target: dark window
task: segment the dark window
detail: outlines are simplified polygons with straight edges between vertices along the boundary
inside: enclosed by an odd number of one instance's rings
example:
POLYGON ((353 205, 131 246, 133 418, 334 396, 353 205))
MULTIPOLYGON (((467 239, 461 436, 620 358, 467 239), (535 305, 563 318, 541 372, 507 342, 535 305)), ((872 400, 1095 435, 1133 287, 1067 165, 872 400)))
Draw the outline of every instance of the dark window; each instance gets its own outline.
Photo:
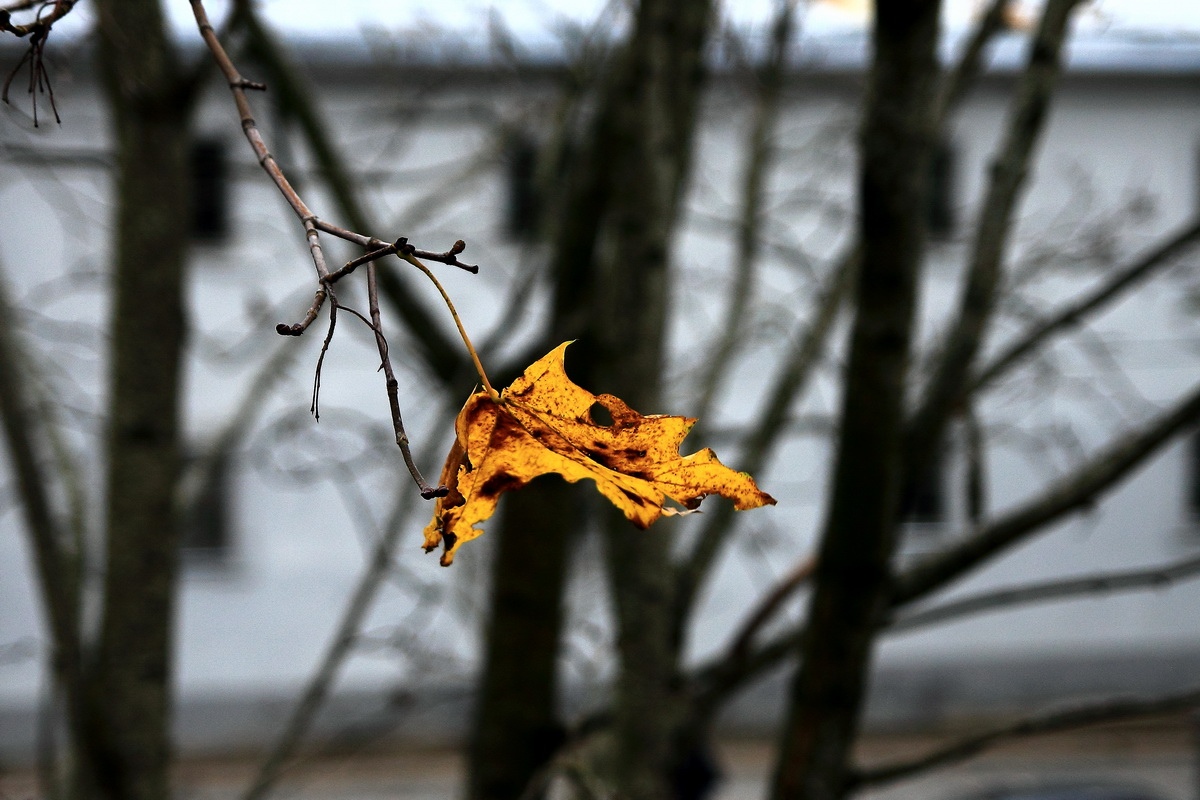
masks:
POLYGON ((507 187, 505 230, 510 237, 518 241, 529 241, 535 239, 540 230, 541 206, 541 194, 537 185, 538 147, 530 136, 518 133, 511 136, 506 146, 505 161, 507 187))
POLYGON ((1200 430, 1188 437, 1187 444, 1187 501, 1190 518, 1194 521, 1200 521, 1200 430))
POLYGON ((228 556, 232 545, 230 518, 230 455, 225 453, 195 459, 187 468, 183 482, 181 519, 182 547, 186 558, 198 561, 222 561, 228 556))
POLYGON ((954 205, 955 199, 954 184, 955 174, 954 151, 948 143, 942 142, 935 146, 931 157, 926 214, 926 224, 929 235, 936 239, 948 238, 954 233, 955 223, 954 205))
POLYGON ((191 154, 192 193, 191 198, 191 231, 194 239, 204 242, 220 242, 228 236, 230 227, 229 188, 229 171, 225 146, 220 140, 200 140, 193 144, 191 154))
POLYGON ((938 456, 929 466, 918 480, 906 482, 901 498, 900 519, 906 523, 935 524, 945 520, 945 502, 942 457, 938 456))

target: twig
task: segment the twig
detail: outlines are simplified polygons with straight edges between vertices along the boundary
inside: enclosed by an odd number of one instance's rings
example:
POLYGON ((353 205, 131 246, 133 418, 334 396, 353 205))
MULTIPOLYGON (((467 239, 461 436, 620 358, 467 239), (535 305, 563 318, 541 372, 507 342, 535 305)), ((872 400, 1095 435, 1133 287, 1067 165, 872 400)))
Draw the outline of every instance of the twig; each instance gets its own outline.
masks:
POLYGON ((945 622, 965 616, 1007 609, 1017 606, 1086 595, 1091 596, 1149 588, 1163 588, 1176 582, 1200 577, 1200 556, 1195 556, 1150 568, 1102 573, 1075 578, 1050 580, 986 592, 904 615, 887 625, 887 634, 894 634, 945 622))
POLYGON ((957 543, 928 557, 895 577, 892 599, 893 607, 911 602, 962 576, 975 567, 1036 531, 1074 511, 1094 505, 1102 495, 1184 429, 1200 418, 1200 385, 1165 413, 1108 445, 1105 449, 1077 468, 1069 477, 1050 487, 1041 495, 992 521, 975 528, 971 535, 957 543))
MULTIPOLYGON (((1150 569, 1111 573, 1011 588, 983 594, 910 615, 884 627, 880 634, 887 636, 969 615, 1025 604, 1082 595, 1162 587, 1177 581, 1192 579, 1200 575, 1200 557, 1193 557, 1150 569)), ((802 622, 778 634, 754 650, 730 648, 726 654, 692 670, 688 678, 696 704, 699 718, 719 708, 727 697, 782 663, 795 654, 798 643, 805 634, 806 625, 802 622)))
POLYGON ((1200 219, 1192 221, 1174 235, 1159 244, 1091 292, 1042 322, 1033 325, 986 366, 979 370, 972 383, 970 391, 974 392, 992 383, 1002 375, 1023 361, 1040 345, 1052 336, 1081 323, 1087 318, 1123 296, 1125 292, 1151 277, 1200 241, 1200 219))
MULTIPOLYGON (((359 267, 396 253, 402 253, 432 260, 458 267, 473 274, 477 274, 479 269, 478 265, 469 265, 458 261, 456 256, 464 250, 466 246, 462 240, 457 240, 449 250, 443 253, 436 253, 418 249, 409 243, 407 237, 401 237, 392 244, 384 244, 373 238, 367 239, 367 246, 383 245, 359 257, 348 262, 344 266, 324 277, 321 282, 329 286, 352 273, 359 267)), ((336 226, 326 226, 332 229, 336 226)))
POLYGON ((54 24, 71 12, 78 0, 23 0, 0 7, 0 31, 9 32, 20 38, 41 32, 47 34, 54 24), (29 10, 40 5, 36 19, 32 22, 20 25, 12 25, 11 14, 29 10), (43 16, 42 12, 47 8, 51 8, 49 14, 43 16))
POLYGON ((968 737, 915 758, 896 761, 890 764, 858 769, 848 776, 849 786, 856 789, 891 782, 941 766, 965 760, 998 743, 1023 737, 1063 731, 1094 725, 1168 713, 1200 706, 1200 688, 1193 688, 1183 692, 1150 698, 1117 698, 1044 712, 968 737))
POLYGON ((34 127, 38 127, 37 94, 47 93, 57 123, 61 124, 48 71, 44 61, 45 46, 53 25, 72 10, 76 0, 54 0, 54 3, 18 3, 0 10, 0 30, 12 33, 18 37, 30 36, 29 47, 7 77, 0 92, 0 100, 9 104, 8 92, 12 82, 24 64, 29 61, 30 71, 28 92, 31 96, 34 127), (11 12, 26 10, 37 5, 41 6, 34 21, 23 25, 11 25, 11 12), (42 16, 47 7, 51 9, 49 14, 42 16))
MULTIPOLYGON (((247 52, 265 71, 278 102, 296 123, 314 160, 314 166, 329 190, 334 207, 353 229, 368 231, 383 229, 360 201, 347 168, 303 80, 271 33, 261 21, 252 0, 236 0, 232 13, 246 38, 247 52)), ((394 308, 429 373, 447 386, 453 385, 463 374, 466 361, 453 339, 444 334, 427 307, 406 284, 389 270, 379 275, 381 293, 394 308)), ((427 205, 417 209, 409 208, 399 219, 407 219, 426 209, 427 205)), ((361 245, 369 251, 385 244, 382 240, 377 246, 361 245)))
POLYGON ((373 261, 368 264, 367 281, 370 318, 381 361, 381 368, 384 372, 395 438, 409 472, 418 486, 422 497, 426 499, 445 496, 449 491, 448 487, 442 486, 435 488, 429 485, 420 472, 413 459, 409 439, 405 431, 398 400, 398 384, 391 362, 387 343, 382 331, 376 274, 376 265, 373 261))
POLYGON ((749 653, 749 649, 756 635, 771 619, 789 598, 806 585, 811 577, 816 565, 815 557, 810 556, 797 563, 793 569, 765 596, 734 638, 730 651, 730 658, 743 658, 749 653))
MULTIPOLYGON (((398 402, 398 388, 380 321, 375 261, 393 253, 416 266, 432 280, 445 300, 489 394, 498 401, 498 395, 488 382, 478 358, 447 294, 429 270, 416 259, 417 254, 473 272, 479 271, 477 266, 464 264, 456 258, 467 246, 460 239, 445 253, 420 252, 403 237, 391 243, 320 221, 290 184, 259 131, 246 94, 246 89, 265 90, 265 85, 247 80, 240 74, 220 42, 208 18, 202 0, 190 0, 200 33, 227 82, 233 95, 244 133, 259 162, 302 222, 319 283, 312 303, 301 321, 291 325, 281 323, 275 328, 280 335, 299 336, 315 321, 326 301, 330 303, 330 321, 315 370, 311 411, 319 420, 319 395, 322 369, 336 326, 337 300, 333 292, 334 283, 368 263, 368 289, 371 317, 369 321, 356 312, 374 331, 385 375, 395 437, 406 465, 425 499, 444 495, 448 489, 431 487, 421 475, 413 460, 409 440, 404 428, 398 402), (349 262, 335 272, 329 271, 320 240, 322 230, 368 249, 366 254, 349 262)), ((242 3, 239 8, 244 12, 247 7, 242 3)))
POLYGON ((957 315, 945 336, 934 372, 904 434, 903 475, 920 475, 940 445, 947 423, 959 408, 989 322, 992 317, 1003 274, 1003 260, 1009 241, 1016 205, 1027 182, 1029 161, 1044 130, 1049 103, 1061 69, 1061 53, 1072 11, 1081 0, 1047 0, 1036 35, 1029 41, 1027 62, 1010 110, 1004 139, 992 163, 986 195, 978 214, 967 273, 958 303, 957 315))
POLYGON ((501 398, 490 382, 484 370, 477 353, 448 294, 436 276, 414 255, 404 252, 399 252, 399 257, 421 270, 434 284, 446 304, 475 367, 478 375, 486 392, 495 403, 501 403, 501 398))
POLYGON ((705 425, 716 396, 730 372, 729 365, 742 343, 750 301, 754 293, 758 258, 761 247, 762 208, 776 148, 772 139, 779 112, 779 102, 796 13, 796 0, 778 0, 773 23, 769 51, 757 74, 757 88, 753 120, 746 147, 747 157, 740 185, 741 193, 736 238, 737 245, 735 262, 728 292, 730 297, 711 356, 706 361, 699 385, 699 398, 693 415, 699 419, 699 425, 705 425))
POLYGON ((312 399, 310 406, 310 412, 318 422, 319 420, 319 396, 322 372, 324 360, 330 346, 335 329, 338 305, 335 298, 331 303, 330 310, 328 330, 321 347, 314 373, 312 399))
POLYGON ((359 631, 392 564, 392 559, 404 528, 401 522, 411 509, 407 493, 400 493, 397 498, 380 537, 343 613, 336 630, 328 644, 320 664, 307 685, 275 743, 261 764, 255 777, 243 796, 243 800, 260 800, 269 793, 282 774, 287 763, 294 755, 329 693, 345 659, 349 656, 358 637, 359 631))
MULTIPOLYGON (((289 182, 272 154, 259 130, 246 94, 246 89, 265 90, 267 86, 245 79, 237 70, 217 37, 216 32, 208 18, 202 0, 190 0, 199 31, 226 80, 233 95, 244 133, 254 152, 260 165, 268 174, 303 225, 318 278, 322 280, 329 274, 316 225, 316 217, 289 182)), ((291 326, 290 335, 297 335, 310 325, 327 296, 323 290, 317 292, 313 306, 299 326, 291 326)), ((281 324, 277 329, 281 333, 285 333, 281 324)))

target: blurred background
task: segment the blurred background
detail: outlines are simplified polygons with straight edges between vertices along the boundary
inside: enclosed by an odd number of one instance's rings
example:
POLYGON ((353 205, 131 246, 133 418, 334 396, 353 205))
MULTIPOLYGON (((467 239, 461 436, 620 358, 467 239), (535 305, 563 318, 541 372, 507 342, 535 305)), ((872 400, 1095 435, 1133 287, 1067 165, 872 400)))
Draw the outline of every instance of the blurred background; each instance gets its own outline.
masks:
MULTIPOLYGON (((206 12, 250 90, 253 119, 240 115, 185 3, 14 4, 0 46, 8 102, 0 108, 0 417, 0 797, 99 797, 724 797, 774 796, 1200 798, 1200 369, 1200 8, 1173 2, 948 3, 942 11, 924 107, 911 106, 918 158, 893 153, 916 192, 883 202, 915 240, 915 319, 908 368, 892 399, 907 421, 900 450, 869 453, 894 474, 886 524, 879 548, 834 530, 835 456, 851 424, 844 391, 874 246, 861 223, 871 111, 883 105, 866 2, 659 3, 209 3, 206 12), (337 284, 337 328, 326 305, 302 337, 275 333, 303 318, 318 287, 301 217, 264 171, 242 130, 256 131, 312 215, 360 237, 319 236, 331 270, 398 236, 435 255, 462 239, 476 274, 432 261, 497 387, 567 338, 567 372, 582 387, 618 395, 639 411, 699 417, 683 453, 710 446, 776 498, 778 506, 736 514, 723 498, 638 532, 590 490, 547 478, 514 495, 446 570, 419 548, 431 513, 398 453, 363 268, 337 284), (833 704, 850 722, 833 794, 787 795, 780 782, 800 703, 799 662, 862 678, 833 704), (857 667, 825 659, 804 626, 821 580, 882 600, 865 625, 843 624, 857 667)), ((380 321, 417 467, 434 483, 453 438, 453 417, 479 381, 434 286, 394 256, 377 261, 380 321)))

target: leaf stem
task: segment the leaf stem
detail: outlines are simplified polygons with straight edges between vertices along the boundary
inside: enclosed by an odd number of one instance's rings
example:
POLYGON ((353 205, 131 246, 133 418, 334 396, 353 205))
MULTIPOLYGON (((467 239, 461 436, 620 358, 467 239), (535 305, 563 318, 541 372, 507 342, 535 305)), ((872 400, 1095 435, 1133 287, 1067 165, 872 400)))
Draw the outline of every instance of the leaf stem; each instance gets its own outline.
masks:
POLYGON ((478 355, 447 292, 429 268, 413 255, 399 251, 398 256, 419 269, 431 280, 441 295, 449 310, 474 365, 478 375, 486 392, 493 402, 499 404, 501 400, 500 395, 491 384, 484 370, 478 355))

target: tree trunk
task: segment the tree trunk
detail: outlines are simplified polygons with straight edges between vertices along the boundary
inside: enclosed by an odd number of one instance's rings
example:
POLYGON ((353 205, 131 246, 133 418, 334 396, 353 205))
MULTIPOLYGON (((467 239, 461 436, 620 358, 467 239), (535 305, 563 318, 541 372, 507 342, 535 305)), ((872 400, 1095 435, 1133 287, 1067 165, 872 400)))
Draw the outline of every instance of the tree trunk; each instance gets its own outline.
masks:
POLYGON ((182 285, 190 225, 187 145, 191 94, 180 78, 157 0, 102 0, 97 3, 100 64, 108 94, 117 147, 111 329, 109 424, 107 444, 106 555, 103 601, 96 652, 88 677, 90 745, 98 750, 97 770, 89 779, 101 797, 125 800, 165 800, 169 795, 171 659, 179 537, 173 508, 179 467, 178 392, 185 317, 182 285))
POLYGON ((472 800, 516 800, 564 740, 557 710, 557 668, 562 616, 562 591, 568 563, 568 548, 578 521, 576 488, 563 482, 542 479, 505 499, 497 532, 490 611, 470 758, 468 796, 472 800))
MULTIPOLYGON (((552 221, 554 305, 549 344, 577 337, 569 367, 573 380, 596 390, 617 394, 643 413, 656 411, 663 363, 668 247, 688 158, 701 79, 701 52, 712 13, 709 3, 691 3, 681 11, 660 0, 645 0, 640 7, 630 45, 619 54, 602 89, 597 113, 570 171, 560 218, 552 221)), ((565 553, 555 553, 546 537, 558 537, 560 546, 571 534, 571 486, 529 487, 529 498, 506 500, 494 573, 494 605, 472 759, 471 798, 514 798, 547 754, 541 744, 553 727, 553 688, 565 553), (530 547, 550 548, 528 562, 530 547), (502 644, 520 638, 525 645, 502 644)), ((608 518, 608 561, 619 626, 620 673, 615 704, 618 792, 628 798, 669 798, 675 728, 668 706, 676 688, 675 652, 672 645, 669 541, 662 531, 638 532, 616 513, 608 518)))
POLYGON ((828 516, 823 532, 806 637, 801 646, 801 664, 793 685, 772 792, 776 800, 832 800, 843 797, 850 749, 856 734, 877 623, 887 604, 900 482, 900 449, 915 292, 924 239, 922 216, 937 65, 938 0, 903 3, 876 3, 872 63, 862 131, 859 198, 862 259, 855 320, 853 324, 828 516))
MULTIPOLYGON (((595 388, 618 395, 643 414, 660 412, 669 280, 669 250, 685 174, 688 170, 702 76, 702 53, 713 13, 708 3, 693 2, 681 8, 661 0, 643 0, 638 10, 629 56, 619 80, 614 83, 611 174, 612 198, 596 306, 595 337, 599 348, 595 388)), ((617 620, 619 669, 614 697, 615 785, 617 796, 631 800, 664 800, 676 794, 676 765, 682 760, 675 751, 681 714, 673 619, 673 581, 670 528, 638 532, 620 514, 610 513, 606 526, 607 558, 617 620)))

